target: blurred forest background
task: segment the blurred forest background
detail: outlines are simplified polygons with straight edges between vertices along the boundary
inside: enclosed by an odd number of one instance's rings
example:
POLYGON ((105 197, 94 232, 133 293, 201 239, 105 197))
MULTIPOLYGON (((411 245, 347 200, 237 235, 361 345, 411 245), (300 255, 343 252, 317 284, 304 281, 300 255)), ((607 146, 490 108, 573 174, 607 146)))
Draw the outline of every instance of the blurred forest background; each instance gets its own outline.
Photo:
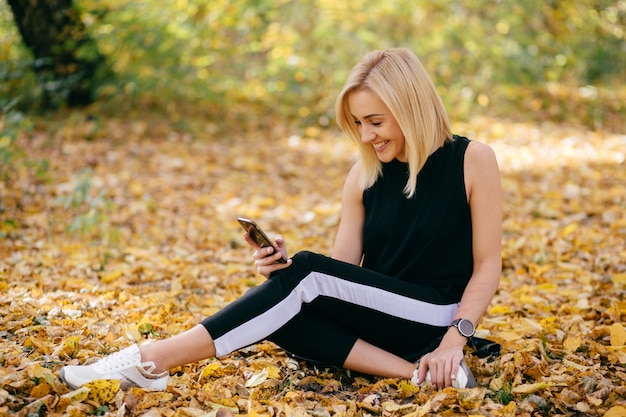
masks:
POLYGON ((79 103, 72 99, 72 91, 80 83, 97 105, 91 112, 120 115, 138 111, 156 111, 184 128, 196 114, 225 127, 242 121, 258 124, 279 119, 300 128, 325 128, 333 125, 332 102, 352 65, 368 50, 399 46, 411 47, 423 60, 448 107, 453 120, 464 120, 476 114, 517 119, 574 123, 595 129, 625 130, 626 107, 626 0, 473 0, 397 1, 359 0, 348 1, 324 0, 178 0, 164 3, 158 0, 78 0, 47 3, 67 3, 71 8, 42 14, 35 28, 63 12, 75 23, 61 32, 52 53, 71 55, 73 59, 91 64, 85 67, 34 56, 22 41, 8 3, 0 2, 0 104, 4 113, 17 112, 30 115, 79 103))

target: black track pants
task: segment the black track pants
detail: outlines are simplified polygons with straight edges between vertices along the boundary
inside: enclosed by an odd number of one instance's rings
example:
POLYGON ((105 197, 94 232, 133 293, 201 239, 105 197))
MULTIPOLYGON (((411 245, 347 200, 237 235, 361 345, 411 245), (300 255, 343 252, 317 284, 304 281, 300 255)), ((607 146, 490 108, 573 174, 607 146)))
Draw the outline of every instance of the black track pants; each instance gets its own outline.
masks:
POLYGON ((271 340, 294 355, 341 367, 357 339, 361 339, 399 356, 412 360, 435 347, 433 343, 442 336, 453 319, 458 306, 455 302, 445 302, 445 295, 430 288, 399 280, 350 264, 309 252, 301 252, 294 256, 292 266, 274 274, 264 283, 247 291, 244 295, 202 322, 214 340, 217 357, 263 340, 271 340))

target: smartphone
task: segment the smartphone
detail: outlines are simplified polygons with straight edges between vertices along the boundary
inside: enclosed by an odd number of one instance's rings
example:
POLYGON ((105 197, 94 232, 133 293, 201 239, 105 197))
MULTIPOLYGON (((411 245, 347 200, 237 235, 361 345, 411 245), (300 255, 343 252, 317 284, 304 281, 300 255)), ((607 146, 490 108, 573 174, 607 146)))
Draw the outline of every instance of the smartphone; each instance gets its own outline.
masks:
MULTIPOLYGON (((274 253, 279 251, 276 247, 259 226, 252 220, 240 217, 237 220, 244 229, 249 235, 254 242, 261 248, 268 247, 272 247, 274 250, 273 254, 274 253)), ((281 263, 286 263, 287 261, 282 255, 278 262, 281 263)))

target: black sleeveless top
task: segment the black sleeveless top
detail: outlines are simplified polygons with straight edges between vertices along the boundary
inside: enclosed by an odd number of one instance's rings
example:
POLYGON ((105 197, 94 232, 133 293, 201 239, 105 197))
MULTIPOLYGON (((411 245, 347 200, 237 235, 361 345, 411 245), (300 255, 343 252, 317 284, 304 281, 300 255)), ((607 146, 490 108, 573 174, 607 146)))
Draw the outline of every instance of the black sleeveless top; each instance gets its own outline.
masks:
POLYGON ((398 279, 424 285, 440 291, 442 295, 441 303, 458 302, 472 273, 473 266, 471 221, 464 180, 464 157, 469 141, 466 137, 455 136, 453 142, 447 142, 430 156, 418 175, 416 193, 408 200, 403 191, 409 174, 408 165, 395 159, 388 163, 383 163, 382 174, 373 186, 364 191, 363 198, 365 213, 363 243, 363 267, 368 268, 398 279))

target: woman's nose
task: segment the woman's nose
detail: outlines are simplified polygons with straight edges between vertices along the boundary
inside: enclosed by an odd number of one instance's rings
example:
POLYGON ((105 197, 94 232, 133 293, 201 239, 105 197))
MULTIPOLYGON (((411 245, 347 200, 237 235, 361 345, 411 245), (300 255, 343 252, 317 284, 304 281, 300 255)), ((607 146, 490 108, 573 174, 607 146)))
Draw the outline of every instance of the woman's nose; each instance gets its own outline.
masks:
POLYGON ((365 143, 371 141, 375 136, 372 130, 367 128, 368 127, 362 127, 361 130, 361 141, 365 143))

